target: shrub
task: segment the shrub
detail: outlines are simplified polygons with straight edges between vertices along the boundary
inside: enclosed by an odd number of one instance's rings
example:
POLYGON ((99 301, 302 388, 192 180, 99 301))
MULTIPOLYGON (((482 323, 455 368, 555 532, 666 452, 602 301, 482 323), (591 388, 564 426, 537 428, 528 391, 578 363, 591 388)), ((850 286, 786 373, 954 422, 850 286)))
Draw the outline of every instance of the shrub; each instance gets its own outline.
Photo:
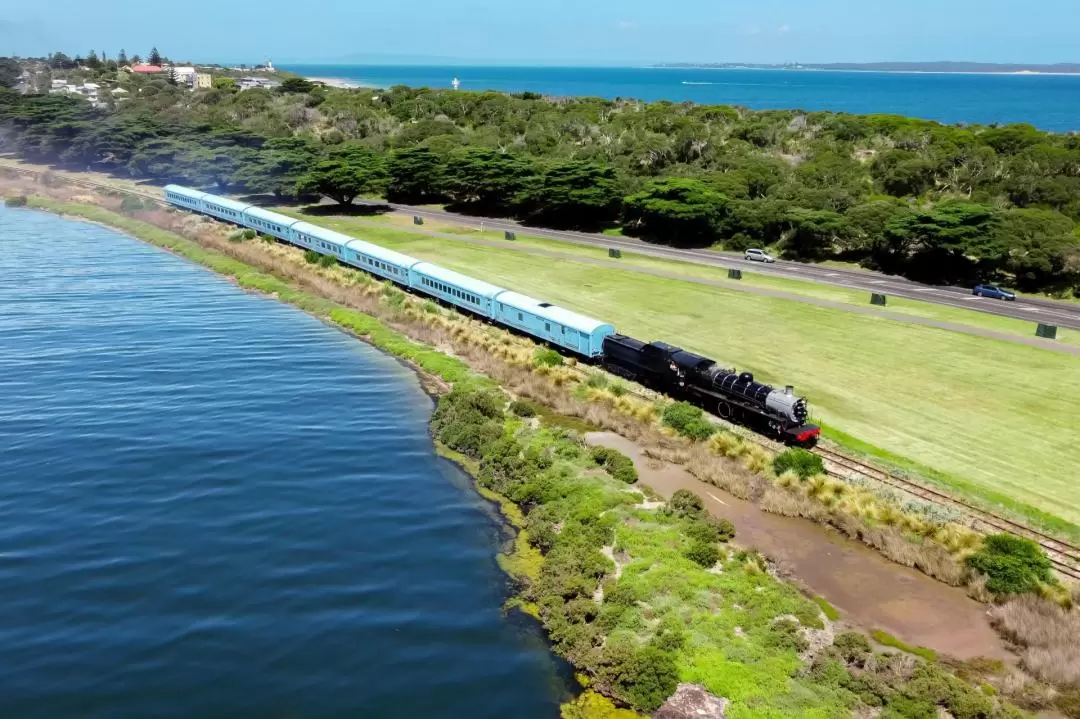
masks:
POLYGON ((986 586, 988 590, 999 596, 1024 593, 1034 591, 1042 583, 1055 583, 1050 561, 1034 541, 1008 534, 997 534, 986 537, 982 548, 967 559, 969 566, 987 577, 986 586))
POLYGON ((248 228, 242 231, 244 240, 248 240, 255 239, 258 233, 253 229, 248 228))
POLYGON ((1075 690, 1058 695, 1055 701, 1055 706, 1062 714, 1071 719, 1080 719, 1080 690, 1075 690))
POLYGON ((562 366, 566 360, 555 350, 548 348, 537 348, 534 354, 534 366, 538 367, 545 366, 549 367, 562 366))
POLYGON ((228 235, 228 239, 230 242, 237 243, 244 241, 244 234, 242 230, 238 230, 233 232, 228 235))
POLYGON ((312 264, 318 264, 322 256, 321 254, 312 250, 307 250, 304 254, 304 258, 307 263, 312 264))
POLYGON ((684 556, 693 561, 704 568, 709 568, 714 566, 720 559, 721 553, 718 547, 713 543, 708 543, 696 540, 691 542, 690 546, 684 551, 684 556))
POLYGON ((704 514, 705 508, 703 500, 696 494, 688 490, 680 489, 675 492, 668 504, 670 511, 680 517, 698 518, 704 514))
POLYGON ((538 412, 535 404, 527 399, 519 399, 511 402, 509 408, 512 413, 520 417, 526 418, 536 416, 538 412))
POLYGON ((604 447, 592 447, 590 451, 590 455, 596 464, 603 467, 612 477, 628 484, 634 484, 638 479, 638 473, 631 459, 617 450, 604 447))
POLYGON ((674 429, 681 435, 694 440, 705 440, 717 431, 716 427, 706 420, 701 409, 686 402, 677 402, 667 406, 663 413, 663 422, 674 429))
POLYGON ((775 474, 780 475, 788 471, 794 471, 802 480, 813 476, 823 474, 825 470, 823 462, 819 456, 800 448, 791 448, 777 455, 772 462, 775 474))
POLYGON ((731 521, 723 518, 717 518, 702 516, 690 521, 687 525, 686 534, 693 540, 708 543, 726 542, 735 536, 735 527, 731 521))
POLYGON ((833 645, 837 653, 846 663, 861 666, 872 653, 868 638, 859 632, 844 632, 835 637, 833 645))
POLYGON ((603 649, 597 670, 598 678, 612 688, 616 695, 640 711, 650 713, 656 709, 675 691, 678 680, 678 670, 672 655, 653 645, 637 648, 629 638, 621 637, 610 639, 603 649))
POLYGON ((335 266, 337 263, 337 258, 332 255, 321 255, 317 263, 322 267, 327 268, 335 266))
POLYGON ((7 198, 5 201, 5 206, 12 208, 25 207, 28 202, 28 198, 24 195, 20 195, 7 198))
POLYGON ((773 622, 765 642, 767 646, 780 650, 792 650, 796 652, 805 651, 809 646, 808 640, 801 634, 799 624, 791 619, 784 619, 773 622))
POLYGON ((144 204, 139 198, 131 195, 124 195, 120 205, 121 212, 132 212, 142 210, 144 209, 144 204))
POLYGON ((593 371, 588 374, 585 381, 585 385, 592 388, 603 389, 608 386, 608 377, 600 371, 593 371))
POLYGON ((628 391, 625 384, 622 382, 617 380, 610 383, 608 387, 609 392, 616 397, 624 396, 628 391))

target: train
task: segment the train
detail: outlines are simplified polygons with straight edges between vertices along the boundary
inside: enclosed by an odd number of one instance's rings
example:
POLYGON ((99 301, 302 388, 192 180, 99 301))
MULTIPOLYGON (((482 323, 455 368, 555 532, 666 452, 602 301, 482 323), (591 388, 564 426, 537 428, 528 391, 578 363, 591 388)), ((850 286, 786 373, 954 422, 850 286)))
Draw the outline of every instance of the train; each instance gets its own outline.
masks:
POLYGON ((821 429, 808 421, 809 413, 806 398, 795 395, 791 385, 779 390, 756 381, 750 373, 725 368, 710 359, 663 342, 644 342, 618 333, 614 325, 362 240, 241 202, 171 183, 163 189, 167 203, 177 208, 207 215, 315 252, 335 257, 338 261, 530 337, 677 399, 687 400, 714 414, 790 444, 806 446, 815 443, 821 429))

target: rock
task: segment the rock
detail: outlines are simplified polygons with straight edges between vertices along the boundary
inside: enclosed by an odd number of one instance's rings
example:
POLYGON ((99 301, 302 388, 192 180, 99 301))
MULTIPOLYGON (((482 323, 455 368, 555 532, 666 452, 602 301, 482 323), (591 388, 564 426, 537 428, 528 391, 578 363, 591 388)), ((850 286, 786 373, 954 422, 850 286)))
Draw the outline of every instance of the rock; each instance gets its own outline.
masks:
POLYGON ((725 711, 729 701, 711 694, 699 685, 691 684, 679 684, 675 692, 657 711, 654 715, 654 719, 726 719, 725 711))

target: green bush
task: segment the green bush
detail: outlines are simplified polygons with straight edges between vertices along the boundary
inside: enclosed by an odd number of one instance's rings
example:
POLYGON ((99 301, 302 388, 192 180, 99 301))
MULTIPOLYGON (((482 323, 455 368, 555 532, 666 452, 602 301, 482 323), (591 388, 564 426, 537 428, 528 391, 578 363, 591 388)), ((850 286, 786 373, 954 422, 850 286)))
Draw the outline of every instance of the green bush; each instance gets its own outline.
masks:
POLYGON ((319 264, 322 256, 321 254, 315 251, 311 250, 306 250, 304 254, 304 258, 307 263, 312 264, 319 264))
POLYGON ((996 534, 985 538, 982 548, 966 560, 971 568, 987 577, 987 589, 999 596, 1032 592, 1042 583, 1056 583, 1050 561, 1034 541, 1009 534, 996 534))
POLYGON ((721 553, 716 544, 703 542, 694 540, 684 552, 684 556, 705 568, 713 567, 720 559, 721 553))
POLYGON ((613 396, 620 397, 626 394, 628 390, 626 386, 623 382, 617 380, 611 382, 608 387, 608 389, 613 396))
POLYGON ((258 233, 253 229, 248 228, 243 230, 243 235, 244 239, 248 240, 255 239, 258 233))
POLYGON ((791 448, 777 455, 773 461, 773 468, 776 474, 782 474, 787 471, 794 471, 800 478, 805 479, 825 472, 823 460, 817 455, 800 448, 791 448))
POLYGON ((628 484, 634 484, 638 479, 638 473, 631 459, 617 450, 604 447, 591 447, 590 456, 596 464, 603 467, 612 477, 628 484))
POLYGON ((653 712, 675 691, 678 681, 678 670, 673 656, 653 644, 637 648, 629 637, 617 636, 609 639, 601 653, 597 670, 598 678, 612 689, 616 696, 625 701, 639 711, 649 713, 653 712))
POLYGON ((603 389, 608 386, 608 378, 604 373, 597 371, 593 371, 588 373, 585 381, 585 385, 592 388, 603 389))
POLYGON ((536 405, 528 399, 519 399, 511 402, 509 408, 512 413, 520 417, 526 418, 536 416, 538 413, 536 405))
POLYGON ((534 366, 538 367, 543 366, 547 366, 551 367, 558 366, 562 366, 565 362, 564 358, 555 350, 548 348, 537 348, 534 354, 534 366))
POLYGON ((142 210, 144 209, 144 204, 138 197, 131 195, 124 195, 120 207, 121 211, 126 212, 132 212, 142 210))
POLYGON ((317 263, 322 267, 327 268, 335 266, 337 263, 337 258, 332 255, 327 254, 325 255, 321 255, 317 263))
POLYGON ((12 208, 25 207, 28 202, 28 198, 24 195, 20 195, 7 198, 5 201, 5 206, 12 208))
POLYGON ((836 651, 845 662, 852 665, 861 666, 872 653, 868 638, 861 633, 852 631, 836 635, 833 645, 836 651))
POLYGON ((707 438, 717 431, 716 427, 706 420, 701 409, 686 402, 677 402, 667 406, 663 413, 663 422, 674 429, 681 435, 694 440, 702 440, 707 438))
POLYGON ((809 646, 808 640, 801 634, 798 622, 788 619, 784 619, 773 622, 770 626, 768 635, 765 642, 767 646, 781 651, 790 650, 797 652, 805 651, 809 646))
POLYGON ((735 526, 729 519, 700 516, 687 523, 686 533, 692 540, 710 543, 727 542, 735 536, 735 526))
POLYGON ((668 504, 668 509, 677 516, 681 517, 698 518, 704 515, 705 511, 705 506, 703 500, 696 494, 688 490, 680 489, 675 492, 668 504))
POLYGON ((244 241, 244 232, 241 230, 236 230, 228 235, 228 239, 230 242, 237 243, 244 241))

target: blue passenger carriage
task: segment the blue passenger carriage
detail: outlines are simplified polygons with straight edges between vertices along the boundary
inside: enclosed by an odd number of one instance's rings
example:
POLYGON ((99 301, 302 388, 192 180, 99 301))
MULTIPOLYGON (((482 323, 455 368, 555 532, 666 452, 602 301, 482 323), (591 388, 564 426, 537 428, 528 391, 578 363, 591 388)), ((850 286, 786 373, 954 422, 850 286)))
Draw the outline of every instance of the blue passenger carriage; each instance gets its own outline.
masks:
POLYGON ((603 354, 603 339, 616 331, 612 325, 512 291, 504 291, 495 298, 493 318, 503 324, 520 330, 549 343, 587 357, 597 357, 603 354))
POLYGON ((300 221, 277 213, 252 206, 247 208, 243 213, 243 224, 261 233, 273 236, 286 241, 292 241, 291 227, 300 221))
POLYGON ((342 260, 346 260, 346 253, 345 246, 354 239, 348 235, 300 221, 290 226, 289 241, 320 253, 335 256, 342 260))
POLYGON ((368 272, 406 286, 410 286, 409 272, 412 267, 418 264, 421 260, 360 240, 353 239, 346 244, 346 262, 368 272))
POLYGON ((238 202, 215 195, 207 194, 201 198, 202 212, 226 221, 246 226, 244 212, 252 206, 248 203, 238 202))
POLYGON ((485 317, 492 318, 494 300, 504 289, 427 262, 420 262, 412 266, 409 275, 409 285, 419 291, 485 317))
POLYGON ((176 185, 171 184, 164 187, 165 199, 172 204, 191 210, 201 212, 203 208, 201 201, 207 194, 207 193, 176 185))

